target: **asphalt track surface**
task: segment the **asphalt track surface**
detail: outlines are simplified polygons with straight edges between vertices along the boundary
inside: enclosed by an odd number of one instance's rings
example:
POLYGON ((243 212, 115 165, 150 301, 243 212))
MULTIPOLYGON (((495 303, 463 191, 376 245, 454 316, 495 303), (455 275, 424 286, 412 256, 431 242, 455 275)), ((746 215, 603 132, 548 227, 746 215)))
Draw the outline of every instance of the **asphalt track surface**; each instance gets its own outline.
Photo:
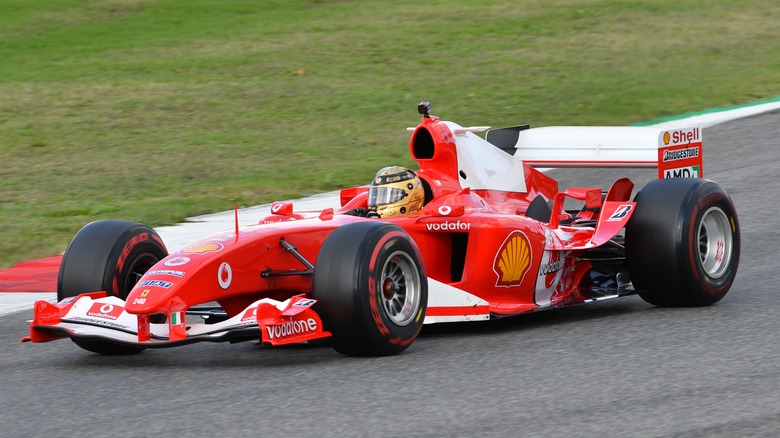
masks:
MULTIPOLYGON (((780 305, 775 281, 780 183, 776 177, 780 155, 780 111, 705 128, 705 176, 721 183, 731 193, 740 216, 743 244, 739 274, 732 290, 720 303, 707 308, 661 309, 631 297, 490 322, 427 327, 407 352, 395 357, 357 359, 341 356, 326 345, 269 349, 254 344, 197 344, 127 357, 105 357, 85 352, 66 340, 37 345, 19 344, 30 310, 0 317, 0 390, 0 437, 55 436, 505 436, 693 437, 776 436, 780 433, 780 347, 778 336, 780 305)), ((639 186, 653 177, 647 170, 579 172, 577 178, 560 171, 550 173, 565 186, 605 186, 619 176, 631 176, 639 186)))

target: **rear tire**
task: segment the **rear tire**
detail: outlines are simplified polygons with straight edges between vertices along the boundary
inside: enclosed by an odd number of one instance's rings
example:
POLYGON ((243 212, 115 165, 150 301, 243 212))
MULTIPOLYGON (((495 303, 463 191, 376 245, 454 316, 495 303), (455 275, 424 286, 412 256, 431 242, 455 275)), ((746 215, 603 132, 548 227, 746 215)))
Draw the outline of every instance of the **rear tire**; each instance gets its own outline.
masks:
MULTIPOLYGON (((160 260, 167 256, 167 249, 155 231, 149 227, 138 223, 115 220, 104 220, 90 223, 83 227, 72 240, 64 254, 58 277, 57 297, 58 301, 87 292, 106 291, 109 296, 115 296, 125 300, 130 291, 144 273, 160 260)), ((92 352, 110 355, 139 353, 145 348, 118 345, 100 340, 73 340, 78 346, 92 352)))
POLYGON ((397 354, 409 347, 422 329, 427 303, 427 281, 421 255, 415 243, 404 230, 397 226, 377 221, 367 221, 344 226, 337 229, 327 238, 320 251, 316 262, 313 283, 313 296, 317 299, 316 310, 323 320, 323 326, 333 334, 331 344, 340 353, 352 356, 380 356, 397 354))
POLYGON ((704 306, 713 304, 723 298, 729 290, 735 278, 739 262, 741 241, 738 220, 734 206, 728 194, 719 184, 708 179, 657 179, 644 187, 636 196, 636 210, 626 226, 626 253, 631 281, 642 299, 654 305, 670 307, 683 306, 704 306))

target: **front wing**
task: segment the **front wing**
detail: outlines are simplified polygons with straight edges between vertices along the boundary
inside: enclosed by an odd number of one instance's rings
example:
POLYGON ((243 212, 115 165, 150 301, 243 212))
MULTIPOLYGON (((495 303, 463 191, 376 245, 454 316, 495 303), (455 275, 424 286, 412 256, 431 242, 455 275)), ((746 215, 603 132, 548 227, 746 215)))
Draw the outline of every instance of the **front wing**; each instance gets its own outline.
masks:
POLYGON ((73 341, 100 342, 124 346, 148 348, 163 348, 199 342, 235 342, 258 339, 275 346, 329 337, 331 334, 323 329, 321 320, 311 307, 316 301, 300 294, 282 302, 266 298, 254 302, 240 313, 226 320, 211 324, 203 322, 187 324, 185 312, 172 312, 163 323, 152 323, 149 315, 136 315, 128 313, 124 307, 125 301, 116 297, 106 297, 104 292, 83 294, 76 297, 67 298, 55 305, 45 301, 36 301, 34 309, 34 318, 30 324, 30 335, 20 341, 44 342, 69 336, 73 341))

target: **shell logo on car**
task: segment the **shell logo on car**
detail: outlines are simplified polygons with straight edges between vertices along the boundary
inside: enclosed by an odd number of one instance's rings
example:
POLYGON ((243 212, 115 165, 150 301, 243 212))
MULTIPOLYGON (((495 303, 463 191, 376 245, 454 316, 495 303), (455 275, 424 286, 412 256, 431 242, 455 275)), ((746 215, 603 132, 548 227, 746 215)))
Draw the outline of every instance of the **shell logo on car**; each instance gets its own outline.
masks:
POLYGON ((530 244, 526 235, 519 231, 513 231, 506 239, 498 251, 494 264, 494 270, 498 277, 497 286, 509 287, 520 285, 529 269, 531 262, 531 249, 530 244))
POLYGON ((185 248, 180 251, 181 253, 194 254, 202 254, 212 252, 217 252, 223 249, 223 245, 221 243, 213 242, 209 242, 207 243, 194 244, 185 248))
POLYGON ((687 128, 671 131, 665 131, 662 135, 663 144, 667 146, 671 145, 688 144, 701 141, 700 128, 687 128))

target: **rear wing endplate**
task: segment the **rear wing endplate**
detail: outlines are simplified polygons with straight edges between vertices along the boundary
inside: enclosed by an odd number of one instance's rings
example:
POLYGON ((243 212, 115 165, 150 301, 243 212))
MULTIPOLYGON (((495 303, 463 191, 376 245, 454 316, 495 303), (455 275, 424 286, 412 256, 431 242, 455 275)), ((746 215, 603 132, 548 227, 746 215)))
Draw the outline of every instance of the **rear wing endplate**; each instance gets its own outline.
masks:
POLYGON ((488 131, 486 139, 532 167, 557 168, 658 168, 658 178, 688 177, 703 178, 702 127, 671 129, 648 127, 583 127, 571 126, 528 129, 524 126, 515 128, 504 128, 488 131), (511 146, 512 136, 507 136, 506 130, 513 130, 516 135, 516 142, 511 146), (495 144, 500 137, 503 144, 495 144))

